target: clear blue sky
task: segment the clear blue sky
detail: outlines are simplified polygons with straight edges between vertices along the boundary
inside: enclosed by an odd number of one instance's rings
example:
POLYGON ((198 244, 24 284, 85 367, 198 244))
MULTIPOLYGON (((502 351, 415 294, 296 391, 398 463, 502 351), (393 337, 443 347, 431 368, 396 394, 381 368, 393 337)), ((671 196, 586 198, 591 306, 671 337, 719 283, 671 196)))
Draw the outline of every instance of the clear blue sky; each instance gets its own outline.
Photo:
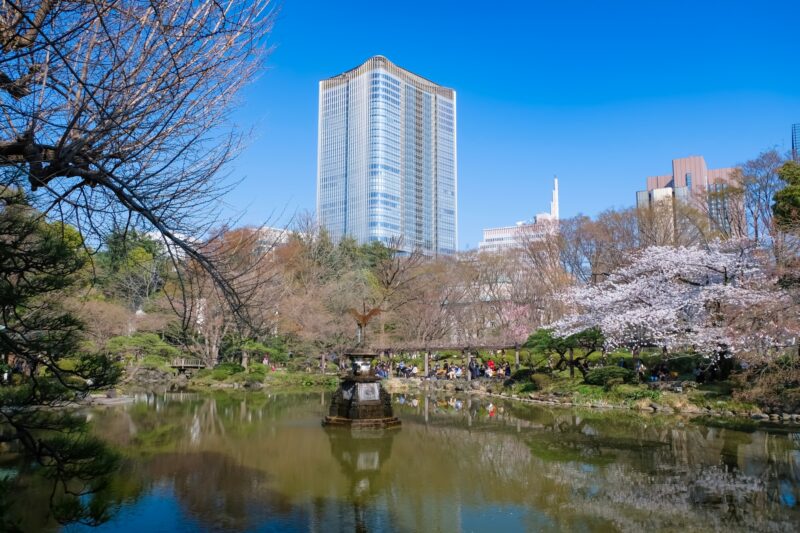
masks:
POLYGON ((553 174, 559 175, 562 218, 632 205, 647 175, 669 174, 671 158, 702 154, 711 168, 735 165, 769 148, 790 149, 790 124, 800 122, 800 1, 631 1, 473 2, 408 0, 400 2, 283 0, 271 38, 273 48, 264 73, 246 91, 234 119, 240 126, 253 128, 248 147, 235 164, 234 175, 244 178, 241 185, 229 198, 232 210, 246 211, 241 222, 256 223, 269 219, 285 222, 294 212, 315 209, 318 81, 356 66, 372 55, 381 54, 401 66, 457 91, 459 247, 476 247, 484 227, 512 224, 547 209, 553 174))

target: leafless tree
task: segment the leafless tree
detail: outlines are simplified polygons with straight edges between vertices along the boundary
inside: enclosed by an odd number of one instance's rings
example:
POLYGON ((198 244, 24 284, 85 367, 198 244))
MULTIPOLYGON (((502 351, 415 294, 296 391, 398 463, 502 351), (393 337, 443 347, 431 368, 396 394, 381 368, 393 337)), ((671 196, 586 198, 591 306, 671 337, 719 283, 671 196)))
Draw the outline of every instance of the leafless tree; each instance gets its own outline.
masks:
POLYGON ((132 227, 160 234, 173 255, 192 260, 209 274, 235 309, 243 305, 227 276, 224 258, 200 251, 197 244, 211 239, 210 228, 220 226, 221 196, 233 186, 225 167, 240 147, 240 136, 227 121, 238 91, 255 76, 266 50, 265 42, 273 17, 267 0, 87 0, 76 2, 53 0, 2 0, 0 7, 0 88, 2 112, 0 131, 0 172, 3 184, 19 186, 48 217, 59 217, 77 227, 87 243, 98 242, 111 230, 132 227))
POLYGON ((231 309, 213 277, 200 264, 190 261, 182 268, 186 291, 177 286, 175 291, 185 293, 186 308, 180 310, 189 322, 194 335, 189 338, 189 348, 193 350, 209 365, 216 364, 223 339, 229 334, 241 339, 264 337, 274 331, 278 317, 279 302, 285 297, 285 287, 281 282, 281 273, 275 253, 278 241, 259 238, 260 230, 256 228, 241 228, 236 230, 222 231, 200 249, 200 253, 226 257, 228 266, 227 281, 232 289, 239 295, 241 309, 231 309))
POLYGON ((564 236, 559 233, 552 233, 543 238, 527 240, 521 250, 521 257, 526 268, 520 269, 528 287, 527 291, 531 304, 531 319, 534 326, 550 323, 560 318, 565 309, 561 301, 560 294, 564 289, 577 281, 575 277, 571 274, 565 260, 564 236))
POLYGON ((453 312, 461 307, 468 291, 466 285, 460 282, 460 265, 457 259, 441 257, 422 264, 411 288, 416 297, 395 311, 393 318, 396 328, 395 340, 399 345, 422 349, 436 344, 445 345, 453 343, 456 324, 453 312))
POLYGON ((558 231, 544 239, 533 238, 525 240, 525 246, 529 259, 557 277, 551 280, 557 284, 561 283, 560 275, 564 274, 575 282, 586 283, 601 281, 610 271, 619 266, 623 256, 622 252, 640 247, 646 239, 644 232, 652 230, 643 227, 638 213, 634 208, 620 211, 609 210, 602 213, 594 220, 582 215, 559 221, 558 231), (556 265, 560 265, 562 273, 558 272, 556 265))
POLYGON ((748 228, 748 236, 754 240, 757 245, 771 249, 775 260, 779 263, 791 258, 794 247, 794 240, 789 238, 776 224, 773 218, 772 205, 775 193, 785 185, 777 172, 787 160, 773 149, 762 153, 757 157, 742 164, 738 170, 736 178, 743 193, 743 202, 748 228))
POLYGON ((524 340, 549 310, 551 292, 546 284, 553 279, 545 273, 542 277, 535 270, 535 266, 522 250, 513 249, 501 251, 463 254, 455 263, 449 274, 451 278, 443 282, 449 286, 448 302, 445 308, 449 314, 452 325, 451 339, 461 346, 494 344, 511 345, 524 340))
POLYGON ((705 214, 709 225, 710 235, 715 238, 728 239, 748 239, 748 226, 747 205, 745 201, 745 190, 741 181, 741 171, 736 174, 737 179, 727 184, 720 190, 710 191, 704 200, 697 205, 698 210, 705 214), (717 205, 712 211, 711 205, 717 205))
POLYGON ((133 326, 135 318, 130 310, 121 305, 107 301, 97 300, 90 300, 86 302, 75 301, 70 303, 70 307, 75 309, 76 314, 82 318, 87 325, 87 336, 100 347, 104 347, 106 343, 111 337, 133 333, 133 326))
POLYGON ((116 277, 114 290, 117 296, 128 304, 132 311, 142 311, 147 301, 158 291, 164 280, 160 272, 158 259, 147 254, 133 254, 116 277))

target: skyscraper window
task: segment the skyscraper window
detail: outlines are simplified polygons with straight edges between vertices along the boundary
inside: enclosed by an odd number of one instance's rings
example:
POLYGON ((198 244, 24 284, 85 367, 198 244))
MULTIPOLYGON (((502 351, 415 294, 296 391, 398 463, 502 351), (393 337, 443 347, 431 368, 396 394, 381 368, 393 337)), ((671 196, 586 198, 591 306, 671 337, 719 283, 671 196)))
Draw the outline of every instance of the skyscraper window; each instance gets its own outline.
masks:
POLYGON ((374 241, 387 242, 400 239, 402 251, 420 250, 430 255, 454 253, 457 248, 457 184, 455 91, 441 86, 397 66, 381 56, 375 56, 356 68, 320 82, 317 207, 319 221, 335 241, 349 235, 361 243, 374 241))

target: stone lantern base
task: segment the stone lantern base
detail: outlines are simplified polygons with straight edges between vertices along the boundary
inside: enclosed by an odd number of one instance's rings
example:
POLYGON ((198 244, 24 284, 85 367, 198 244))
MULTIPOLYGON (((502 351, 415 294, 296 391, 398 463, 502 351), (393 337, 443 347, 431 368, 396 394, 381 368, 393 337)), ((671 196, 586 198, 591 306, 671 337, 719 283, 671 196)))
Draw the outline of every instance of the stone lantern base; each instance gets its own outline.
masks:
POLYGON ((355 375, 349 374, 342 377, 339 389, 334 393, 329 413, 323 420, 323 425, 346 427, 357 429, 382 429, 399 427, 401 422, 393 413, 390 396, 381 386, 379 378, 373 375, 355 375))

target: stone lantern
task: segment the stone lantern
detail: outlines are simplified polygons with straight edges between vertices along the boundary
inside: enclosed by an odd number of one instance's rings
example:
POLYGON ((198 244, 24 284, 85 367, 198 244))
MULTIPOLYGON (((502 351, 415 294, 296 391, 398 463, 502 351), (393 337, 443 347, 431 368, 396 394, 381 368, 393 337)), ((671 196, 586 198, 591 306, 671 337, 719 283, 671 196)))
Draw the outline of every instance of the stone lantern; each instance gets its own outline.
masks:
POLYGON ((350 370, 340 376, 340 386, 333 396, 329 413, 323 420, 323 426, 337 426, 364 429, 382 429, 400 427, 401 421, 393 415, 390 395, 381 387, 380 378, 375 374, 372 363, 378 354, 359 352, 345 354, 351 362, 350 370))

